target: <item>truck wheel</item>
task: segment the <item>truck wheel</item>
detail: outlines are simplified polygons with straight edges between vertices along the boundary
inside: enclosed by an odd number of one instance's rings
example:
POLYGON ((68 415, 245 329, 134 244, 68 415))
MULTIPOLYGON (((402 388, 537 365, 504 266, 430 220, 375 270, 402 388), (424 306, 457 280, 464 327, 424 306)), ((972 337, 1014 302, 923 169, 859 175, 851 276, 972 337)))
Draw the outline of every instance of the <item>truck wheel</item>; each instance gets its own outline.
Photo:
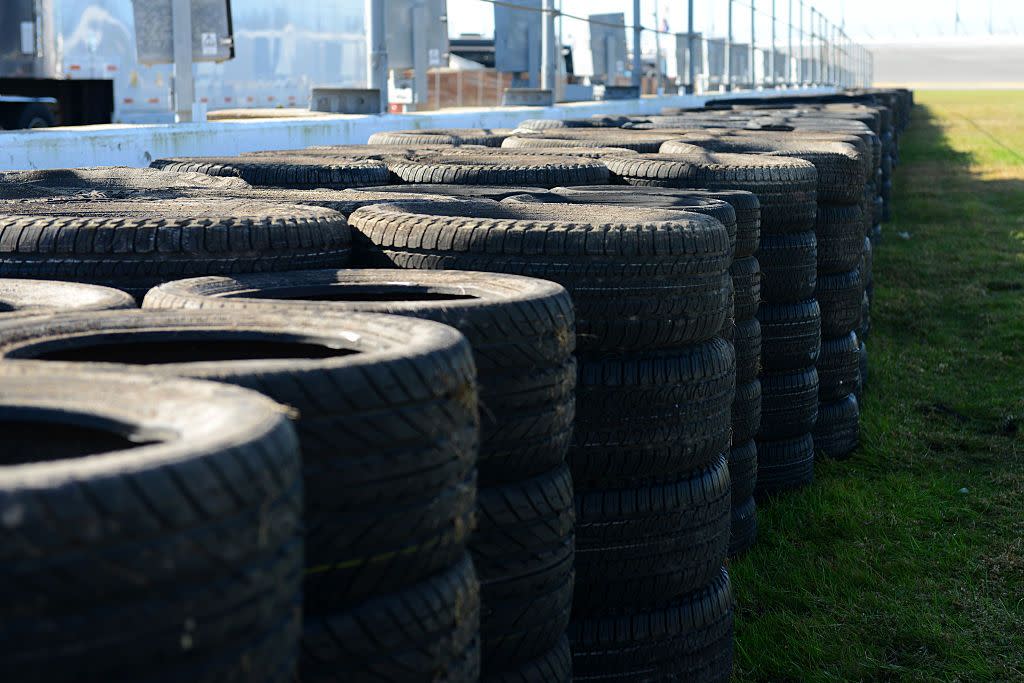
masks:
POLYGON ((12 116, 10 129, 14 130, 53 127, 56 123, 52 112, 46 105, 38 103, 28 103, 21 108, 12 116))

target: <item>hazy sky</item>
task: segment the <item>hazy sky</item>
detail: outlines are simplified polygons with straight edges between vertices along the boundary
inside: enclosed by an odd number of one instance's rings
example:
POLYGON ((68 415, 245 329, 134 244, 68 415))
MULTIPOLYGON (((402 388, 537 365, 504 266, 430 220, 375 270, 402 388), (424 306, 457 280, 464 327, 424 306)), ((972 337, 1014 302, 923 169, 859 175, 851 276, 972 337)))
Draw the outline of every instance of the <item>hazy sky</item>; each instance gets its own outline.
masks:
MULTIPOLYGON (((845 21, 846 31, 854 40, 899 41, 958 35, 982 37, 989 35, 990 20, 992 33, 1003 36, 1018 36, 1024 43, 1024 0, 815 0, 805 0, 805 10, 812 5, 837 25, 845 21), (960 24, 955 20, 959 11, 960 24)), ((465 32, 493 33, 493 6, 481 0, 448 0, 450 30, 453 35, 465 32)), ((686 3, 682 0, 641 0, 643 25, 653 27, 656 2, 660 10, 660 18, 672 32, 686 31, 686 3)), ((709 34, 724 35, 727 23, 727 0, 695 0, 695 29, 709 34)), ((632 0, 561 0, 563 12, 584 16, 589 14, 620 11, 626 14, 627 23, 631 23, 632 0)), ((734 6, 734 29, 737 42, 749 37, 750 23, 749 0, 736 0, 734 6)), ((587 40, 587 28, 579 22, 564 19, 563 34, 570 42, 587 40)), ((760 15, 757 24, 758 42, 769 35, 771 21, 760 15)), ((777 13, 784 21, 788 12, 789 0, 775 0, 777 13)), ((771 13, 772 0, 755 0, 759 12, 771 13)), ((780 40, 785 40, 788 30, 782 22, 775 28, 780 40)), ((793 0, 794 25, 797 21, 799 1, 793 0)))

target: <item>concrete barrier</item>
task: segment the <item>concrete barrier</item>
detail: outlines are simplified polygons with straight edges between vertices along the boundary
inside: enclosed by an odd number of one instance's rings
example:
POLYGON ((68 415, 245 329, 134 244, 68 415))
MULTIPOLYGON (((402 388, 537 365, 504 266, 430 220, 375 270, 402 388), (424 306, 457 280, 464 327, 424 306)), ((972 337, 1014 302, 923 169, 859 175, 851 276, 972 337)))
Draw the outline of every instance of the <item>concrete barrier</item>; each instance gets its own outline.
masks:
POLYGON ((594 114, 625 115, 656 114, 664 107, 698 106, 709 98, 726 99, 730 97, 770 97, 790 93, 819 94, 835 92, 835 88, 796 88, 701 95, 683 95, 642 98, 638 100, 566 103, 550 107, 473 108, 405 114, 369 115, 328 115, 183 124, 102 125, 0 132, 0 170, 20 170, 113 165, 143 167, 158 158, 177 156, 222 156, 260 150, 297 149, 313 145, 365 143, 373 132, 391 130, 441 128, 509 128, 528 118, 558 118, 589 117, 594 114))

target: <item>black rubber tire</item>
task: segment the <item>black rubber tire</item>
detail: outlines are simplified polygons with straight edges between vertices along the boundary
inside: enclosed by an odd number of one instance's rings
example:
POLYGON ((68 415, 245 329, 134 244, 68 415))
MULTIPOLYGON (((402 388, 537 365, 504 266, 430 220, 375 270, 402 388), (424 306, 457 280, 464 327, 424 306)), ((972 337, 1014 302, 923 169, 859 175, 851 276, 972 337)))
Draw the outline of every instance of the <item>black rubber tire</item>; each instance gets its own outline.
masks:
POLYGON ((584 146, 524 147, 520 146, 515 148, 501 150, 505 152, 528 156, 557 156, 578 157, 592 159, 602 159, 612 156, 626 156, 638 154, 635 150, 627 149, 622 147, 602 146, 584 146))
POLYGON ((568 638, 564 636, 556 646, 532 660, 523 663, 516 669, 497 672, 492 673, 485 671, 481 679, 481 683, 571 683, 572 677, 572 656, 568 638))
POLYGON ((815 364, 819 358, 822 334, 820 307, 814 299, 794 304, 762 304, 758 312, 761 334, 761 367, 767 371, 782 371, 809 367, 815 364))
POLYGON ((108 372, 90 372, 78 366, 58 370, 35 364, 4 362, 0 368, 0 408, 4 421, 4 448, 0 487, 7 530, 0 544, 4 578, 0 673, 4 680, 133 682, 143 680, 284 682, 293 680, 298 645, 302 566, 302 482, 297 438, 280 407, 256 393, 218 384, 108 372))
POLYGON ((759 379, 755 379, 750 382, 738 385, 736 391, 736 397, 732 406, 733 444, 740 444, 755 437, 760 428, 762 391, 759 379))
POLYGON ((682 190, 667 190, 663 188, 649 188, 662 191, 652 194, 641 189, 612 185, 593 186, 591 191, 562 188, 553 188, 549 195, 517 197, 509 198, 505 201, 539 201, 555 203, 611 205, 621 207, 632 207, 654 209, 676 209, 711 216, 723 224, 728 232, 730 241, 730 248, 734 253, 737 231, 736 214, 731 205, 723 201, 688 193, 682 190))
POLYGON ((560 194, 571 190, 574 194, 589 193, 603 194, 613 204, 621 204, 629 201, 630 197, 639 194, 649 197, 663 197, 669 200, 676 197, 693 197, 719 200, 730 204, 734 211, 736 223, 736 232, 734 258, 739 259, 751 256, 757 251, 760 239, 760 204, 756 196, 750 192, 739 190, 727 190, 685 189, 631 185, 595 185, 552 188, 551 192, 560 194), (622 198, 617 200, 616 195, 622 198))
POLYGON ((608 179, 608 170, 602 162, 590 159, 569 157, 548 157, 508 154, 480 155, 433 153, 425 153, 404 157, 387 157, 385 161, 392 177, 402 182, 426 184, 437 183, 447 184, 480 185, 532 186, 546 188, 566 185, 606 183, 608 179))
POLYGON ((833 273, 849 271, 858 267, 862 258, 864 239, 864 227, 862 211, 858 205, 843 205, 819 204, 815 230, 817 237, 817 270, 822 273, 833 273))
POLYGON ((159 159, 151 163, 152 168, 169 171, 203 173, 212 176, 241 178, 251 185, 287 188, 311 189, 322 188, 343 189, 387 184, 388 180, 388 169, 382 161, 369 159, 321 158, 300 155, 295 157, 281 156, 267 158, 255 157, 187 157, 159 159))
POLYGON ((726 228, 709 217, 672 211, 550 204, 503 204, 487 202, 453 202, 414 206, 399 204, 364 207, 349 217, 357 233, 358 260, 369 266, 435 270, 449 269, 512 273, 556 281, 570 291, 576 310, 578 348, 583 351, 631 351, 671 348, 711 338, 721 327, 727 314, 729 247, 726 228))
POLYGON ((93 367, 216 380, 255 389, 285 405, 297 415, 295 425, 302 446, 305 501, 306 576, 304 586, 306 615, 329 613, 358 601, 406 587, 452 564, 463 554, 473 522, 478 431, 474 364, 468 342, 455 329, 431 321, 354 312, 342 318, 297 314, 201 311, 115 311, 26 319, 0 329, 0 358, 41 359, 36 363, 65 368, 93 367))
POLYGON ((816 423, 818 411, 818 377, 816 369, 810 368, 784 373, 765 373, 760 378, 762 393, 762 408, 760 429, 757 436, 758 440, 775 440, 792 438, 811 431, 816 423))
POLYGON ((577 392, 577 418, 568 459, 577 491, 622 487, 650 480, 670 478, 706 466, 727 450, 730 442, 732 401, 734 397, 735 357, 731 345, 720 337, 682 348, 675 351, 580 359, 577 392))
POLYGON ((734 510, 743 504, 752 496, 756 487, 757 469, 757 447, 754 439, 748 439, 731 448, 728 461, 729 465, 730 478, 732 483, 731 496, 732 506, 734 510))
POLYGON ((517 129, 535 130, 536 131, 565 128, 617 128, 627 121, 626 117, 595 115, 590 118, 550 119, 528 119, 518 123, 517 129))
POLYGON ((729 558, 736 558, 744 554, 751 549, 756 542, 758 528, 756 510, 756 502, 752 494, 740 505, 733 507, 731 514, 730 540, 728 554, 729 558))
POLYGON ((758 468, 756 496, 762 499, 783 492, 804 487, 813 482, 814 474, 814 444, 810 432, 793 438, 775 441, 758 441, 758 468))
POLYGON ((822 340, 821 353, 816 365, 820 381, 819 403, 830 403, 839 400, 855 391, 859 379, 860 347, 856 333, 851 332, 841 337, 822 340))
POLYGON ((0 212, 0 277, 80 281, 122 289, 140 298, 148 289, 160 283, 191 276, 263 271, 297 270, 346 266, 350 257, 351 235, 344 217, 333 211, 316 207, 285 206, 238 200, 182 200, 120 201, 69 198, 46 201, 23 201, 0 212))
POLYGON ((574 517, 572 480, 567 467, 563 467, 520 482, 479 489, 478 524, 470 543, 470 551, 481 582, 482 606, 481 633, 485 674, 517 668, 554 647, 564 635, 570 619, 574 580, 574 517))
POLYGON ((724 568, 710 584, 695 592, 646 610, 635 609, 587 618, 575 618, 570 626, 570 638, 573 654, 573 680, 610 682, 693 681, 727 683, 731 677, 733 652, 733 598, 728 575, 724 568))
POLYGON ((7 320, 17 316, 27 316, 53 313, 127 309, 136 307, 135 299, 131 295, 119 290, 87 284, 55 281, 2 278, 0 282, 0 320, 7 320))
POLYGON ((27 102, 19 106, 12 103, 7 103, 4 109, 12 112, 3 119, 4 127, 8 130, 26 130, 53 127, 57 125, 54 113, 55 107, 42 102, 27 102))
POLYGON ((688 154, 644 154, 631 157, 611 158, 604 160, 612 176, 626 184, 642 186, 746 190, 756 195, 760 204, 761 235, 805 231, 813 228, 816 212, 816 188, 817 176, 813 165, 803 160, 753 155, 716 154, 699 150, 688 154))
POLYGON ((862 298, 861 309, 861 316, 857 331, 858 339, 865 340, 869 337, 871 328, 871 302, 869 293, 866 290, 862 298))
POLYGON ((873 288, 873 247, 869 237, 864 237, 861 244, 861 256, 859 264, 866 291, 870 292, 873 288))
POLYGON ((858 385, 857 395, 859 401, 867 386, 869 375, 869 357, 867 347, 865 342, 861 340, 859 353, 860 359, 859 365, 860 375, 858 385))
POLYGON ((244 191, 250 188, 249 184, 239 178, 217 178, 197 173, 177 173, 146 168, 108 167, 82 168, 0 172, 0 199, 40 198, 91 193, 97 192, 109 197, 123 194, 132 196, 152 191, 165 191, 177 189, 197 189, 214 191, 244 191))
POLYGON ((650 131, 630 131, 606 128, 596 129, 567 129, 566 128, 540 131, 517 130, 515 134, 504 141, 501 146, 506 149, 513 149, 535 147, 612 147, 623 148, 639 153, 655 153, 666 140, 671 139, 674 135, 650 131))
POLYGON ((481 664, 479 640, 480 608, 480 589, 469 556, 463 556, 454 565, 396 592, 368 599, 342 611, 306 619, 303 630, 299 679, 304 683, 346 683, 350 681, 405 681, 425 683, 468 683, 479 680, 481 664))
POLYGON ((393 201, 406 201, 404 195, 412 193, 416 194, 439 195, 469 199, 489 199, 495 201, 500 201, 508 197, 523 194, 531 194, 543 197, 550 195, 550 191, 541 187, 498 185, 474 185, 430 183, 407 183, 409 184, 387 185, 373 188, 373 192, 390 193, 393 201))
POLYGON ((576 497, 577 577, 573 616, 601 614, 612 608, 636 608, 656 605, 701 588, 713 581, 727 555, 731 501, 729 472, 726 457, 721 455, 709 466, 677 479, 667 479, 635 488, 610 489, 578 493, 576 497))
POLYGON ((551 282, 508 275, 462 271, 416 271, 381 269, 349 269, 203 278, 179 281, 152 289, 143 306, 155 309, 209 309, 319 317, 348 314, 354 311, 395 314, 437 321, 460 330, 472 346, 478 375, 481 422, 481 441, 479 467, 480 485, 517 481, 552 469, 563 463, 570 441, 575 408, 576 366, 572 354, 576 343, 572 302, 563 287, 551 282))
POLYGON ((690 146, 697 146, 711 152, 733 154, 748 154, 801 159, 813 164, 817 171, 817 194, 820 202, 857 202, 865 181, 869 161, 856 148, 847 144, 803 136, 770 137, 749 135, 735 136, 708 134, 689 134, 680 140, 667 142, 661 147, 660 152, 669 154, 690 152, 690 146))
POLYGON ((417 147, 423 145, 449 145, 453 146, 470 145, 481 145, 489 147, 500 147, 503 140, 513 133, 511 129, 481 129, 458 128, 454 129, 420 129, 379 132, 372 134, 366 143, 370 145, 405 145, 411 147, 417 147))
POLYGON ((761 302, 761 288, 762 276, 759 261, 753 256, 735 259, 729 270, 734 286, 735 297, 734 318, 739 321, 754 319, 761 302))
POLYGON ((822 456, 834 459, 844 459, 850 457, 856 449, 859 443, 860 414, 858 402, 853 392, 840 400, 822 404, 819 408, 819 417, 813 432, 814 444, 817 453, 822 456))
POLYGON ((760 322, 755 318, 735 323, 733 335, 733 342, 737 364, 737 384, 750 382, 756 379, 761 370, 762 339, 760 322))
POLYGON ((821 310, 821 324, 822 336, 826 338, 842 336, 859 328, 862 304, 865 288, 859 269, 842 273, 819 276, 815 295, 821 310))
POLYGON ((762 238, 757 256, 761 272, 761 298, 765 303, 778 304, 801 302, 814 297, 817 280, 817 243, 814 231, 807 231, 802 233, 778 235, 767 235, 762 238))

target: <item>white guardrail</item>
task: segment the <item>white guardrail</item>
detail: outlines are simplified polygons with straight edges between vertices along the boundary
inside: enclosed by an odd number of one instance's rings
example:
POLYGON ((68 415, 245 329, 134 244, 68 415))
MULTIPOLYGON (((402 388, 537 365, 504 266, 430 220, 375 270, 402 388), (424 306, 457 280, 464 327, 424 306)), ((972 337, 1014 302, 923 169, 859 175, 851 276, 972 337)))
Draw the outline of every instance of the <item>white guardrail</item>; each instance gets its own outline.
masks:
POLYGON ((232 156, 243 152, 263 150, 298 149, 313 145, 362 144, 376 131, 439 128, 511 128, 527 118, 563 118, 587 117, 593 114, 624 115, 657 114, 664 107, 695 107, 711 99, 762 97, 766 99, 789 94, 827 94, 837 91, 831 87, 818 87, 650 97, 639 99, 567 103, 548 107, 507 107, 446 110, 406 114, 368 115, 320 115, 274 119, 253 119, 182 124, 102 125, 0 132, 0 170, 18 170, 100 166, 146 167, 155 159, 178 156, 232 156))

